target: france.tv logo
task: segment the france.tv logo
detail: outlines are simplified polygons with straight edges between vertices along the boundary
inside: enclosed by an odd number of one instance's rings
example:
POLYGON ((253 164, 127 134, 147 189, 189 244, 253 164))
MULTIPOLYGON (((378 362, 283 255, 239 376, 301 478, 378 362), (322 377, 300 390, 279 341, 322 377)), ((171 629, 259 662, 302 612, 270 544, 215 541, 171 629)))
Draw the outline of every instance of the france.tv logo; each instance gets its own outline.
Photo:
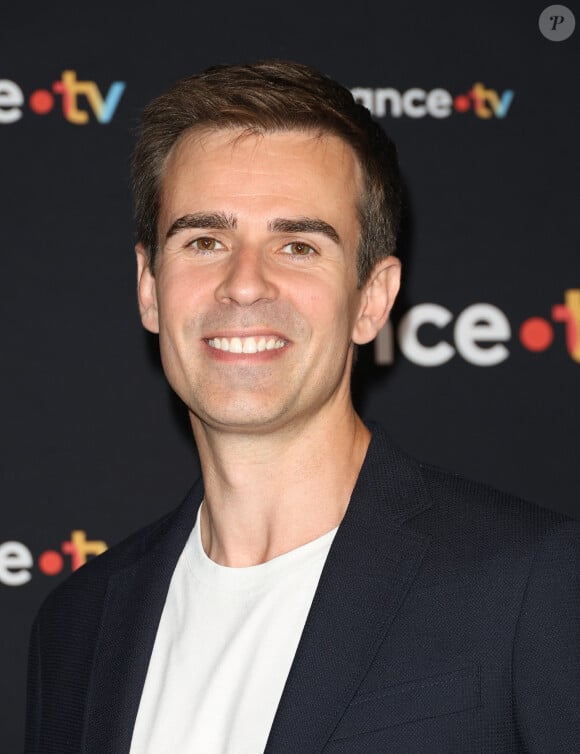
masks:
POLYGON ((125 82, 117 81, 111 83, 105 93, 93 80, 78 80, 76 70, 64 70, 60 79, 52 83, 51 89, 36 89, 26 97, 20 86, 12 80, 0 79, 0 124, 13 124, 22 118, 26 106, 37 115, 46 115, 55 109, 59 100, 62 114, 67 121, 75 125, 85 125, 93 119, 102 124, 110 123, 116 111, 126 86, 125 82))
POLYGON ((75 571, 86 563, 90 558, 98 556, 107 550, 107 543, 101 540, 87 540, 86 530, 76 529, 71 531, 70 539, 61 543, 60 550, 48 549, 42 552, 35 558, 29 548, 22 542, 13 540, 0 543, 0 585, 15 587, 22 586, 30 582, 35 565, 41 573, 47 576, 56 576, 63 572, 68 573, 75 571), (64 556, 70 556, 68 566, 64 556))
MULTIPOLYGON (((415 305, 404 314, 395 329, 391 321, 387 322, 375 340, 375 363, 382 365, 391 365, 395 359, 395 342, 404 357, 409 361, 421 367, 436 367, 444 365, 457 355, 474 366, 483 367, 495 366, 505 361, 511 354, 507 344, 512 338, 512 324, 501 308, 486 302, 480 302, 469 305, 455 317, 453 312, 440 304, 429 302, 415 305), (426 331, 431 333, 431 337, 424 338, 426 331)), ((540 353, 550 349, 555 339, 555 325, 563 325, 566 349, 573 362, 580 364, 580 289, 572 288, 565 291, 563 303, 553 304, 550 308, 550 318, 539 316, 527 317, 518 327, 519 342, 526 351, 540 353)))
POLYGON ((353 97, 370 111, 377 118, 391 117, 398 118, 403 116, 416 119, 423 118, 427 116, 439 119, 447 118, 455 113, 460 114, 471 112, 478 118, 486 120, 493 118, 501 119, 506 118, 516 93, 510 89, 499 91, 489 88, 481 82, 476 82, 466 91, 454 95, 445 88, 436 88, 429 90, 419 87, 413 87, 403 91, 390 87, 371 88, 367 87, 356 87, 351 90, 353 97))

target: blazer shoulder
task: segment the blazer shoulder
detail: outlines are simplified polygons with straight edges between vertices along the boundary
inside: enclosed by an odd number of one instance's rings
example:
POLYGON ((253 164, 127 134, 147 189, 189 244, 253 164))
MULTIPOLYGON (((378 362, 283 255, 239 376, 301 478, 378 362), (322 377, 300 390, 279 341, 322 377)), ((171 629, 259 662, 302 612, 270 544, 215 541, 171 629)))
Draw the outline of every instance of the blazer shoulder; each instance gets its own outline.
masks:
POLYGON ((75 613, 102 602, 111 576, 132 566, 144 557, 149 556, 160 543, 177 534, 179 539, 188 534, 194 522, 200 494, 197 483, 179 506, 160 518, 144 526, 113 546, 97 557, 90 560, 61 583, 45 598, 38 612, 37 620, 43 622, 51 617, 62 616, 64 611, 74 608, 75 613))
POLYGON ((483 482, 474 480, 427 463, 418 462, 423 479, 433 501, 435 514, 442 520, 461 522, 465 526, 474 530, 481 528, 491 532, 496 536, 503 534, 513 538, 515 535, 519 541, 540 541, 553 532, 563 529, 580 532, 580 522, 564 513, 552 510, 508 492, 503 491, 483 482))
POLYGON ((372 437, 368 455, 362 470, 366 470, 362 492, 366 497, 374 492, 384 493, 390 491, 389 505, 397 507, 405 519, 411 518, 418 527, 424 521, 427 532, 430 527, 442 533, 447 527, 458 534, 463 530, 496 529, 511 532, 517 531, 522 535, 528 534, 534 538, 561 526, 574 528, 580 523, 566 514, 549 509, 480 481, 473 480, 463 475, 417 458, 398 446, 378 422, 367 421, 372 437), (414 504, 420 498, 419 505, 414 504))
POLYGON ((100 555, 91 559, 52 590, 43 601, 38 612, 37 621, 44 623, 53 616, 61 616, 73 609, 77 613, 88 608, 90 603, 101 602, 104 597, 110 576, 135 562, 143 552, 146 544, 163 525, 168 516, 163 518, 138 530, 100 555))

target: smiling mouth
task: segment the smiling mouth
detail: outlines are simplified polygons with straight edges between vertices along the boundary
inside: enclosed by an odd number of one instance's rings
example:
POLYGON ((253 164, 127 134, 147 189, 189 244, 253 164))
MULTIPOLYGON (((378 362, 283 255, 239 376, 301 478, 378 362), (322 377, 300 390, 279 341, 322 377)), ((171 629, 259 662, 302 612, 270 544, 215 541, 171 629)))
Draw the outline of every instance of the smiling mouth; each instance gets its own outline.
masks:
POLYGON ((286 345, 287 341, 274 337, 267 337, 263 336, 255 337, 249 337, 213 338, 206 340, 209 346, 214 349, 234 353, 245 353, 249 354, 282 349, 286 345))

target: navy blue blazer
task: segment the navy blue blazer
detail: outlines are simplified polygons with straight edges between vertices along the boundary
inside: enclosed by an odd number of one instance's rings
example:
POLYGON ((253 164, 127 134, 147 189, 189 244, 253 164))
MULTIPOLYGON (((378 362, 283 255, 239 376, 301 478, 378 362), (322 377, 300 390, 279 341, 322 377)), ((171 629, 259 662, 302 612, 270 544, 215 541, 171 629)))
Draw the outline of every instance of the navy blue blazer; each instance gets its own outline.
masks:
MULTIPOLYGON (((330 550, 268 739, 266 754, 420 753, 569 754, 580 752, 580 523, 413 460, 391 443, 379 427, 372 426, 372 441, 345 516, 330 550)), ((40 610, 31 636, 26 754, 124 754, 128 752, 147 667, 172 573, 193 525, 204 490, 199 482, 176 511, 142 530, 77 571, 51 594, 40 610)))

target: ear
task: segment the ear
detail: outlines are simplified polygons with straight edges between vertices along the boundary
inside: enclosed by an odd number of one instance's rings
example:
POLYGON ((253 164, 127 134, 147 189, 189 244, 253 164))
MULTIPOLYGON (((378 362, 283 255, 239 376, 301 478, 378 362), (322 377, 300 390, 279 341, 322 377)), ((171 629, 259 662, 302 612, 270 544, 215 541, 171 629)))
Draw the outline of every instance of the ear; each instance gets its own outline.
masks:
POLYGON ((362 289, 359 313, 353 329, 352 339, 355 344, 361 345, 372 341, 386 322, 400 287, 401 264, 398 258, 393 256, 388 256, 378 262, 362 289))
POLYGON ((153 333, 159 333, 159 322, 157 301, 156 280, 151 269, 149 255, 141 243, 138 243, 135 248, 137 263, 137 288, 139 307, 142 324, 149 331, 153 333))

